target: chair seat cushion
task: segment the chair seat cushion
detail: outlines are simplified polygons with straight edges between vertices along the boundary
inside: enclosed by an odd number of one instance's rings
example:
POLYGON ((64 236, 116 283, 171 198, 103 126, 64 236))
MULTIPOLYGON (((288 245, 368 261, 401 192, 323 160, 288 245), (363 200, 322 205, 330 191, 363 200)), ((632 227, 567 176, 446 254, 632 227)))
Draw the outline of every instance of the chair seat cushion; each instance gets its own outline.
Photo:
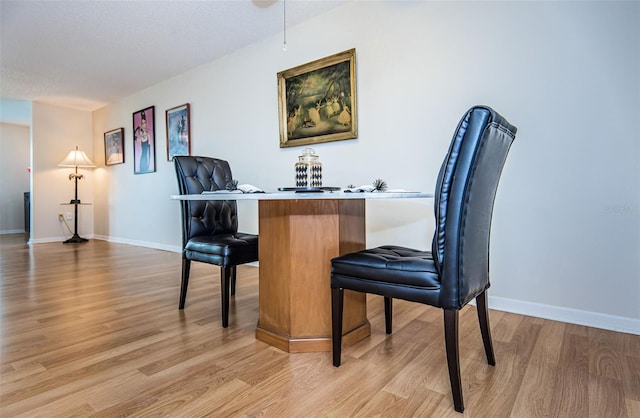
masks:
POLYGON ((431 252, 396 246, 383 246, 348 254, 332 259, 332 274, 367 280, 414 287, 418 288, 436 290, 440 288, 440 283, 437 270, 431 252))
POLYGON ((197 236, 190 239, 185 245, 184 252, 186 258, 197 261, 206 262, 219 265, 231 265, 242 264, 258 260, 258 235, 242 233, 236 233, 234 234, 224 234, 197 236))

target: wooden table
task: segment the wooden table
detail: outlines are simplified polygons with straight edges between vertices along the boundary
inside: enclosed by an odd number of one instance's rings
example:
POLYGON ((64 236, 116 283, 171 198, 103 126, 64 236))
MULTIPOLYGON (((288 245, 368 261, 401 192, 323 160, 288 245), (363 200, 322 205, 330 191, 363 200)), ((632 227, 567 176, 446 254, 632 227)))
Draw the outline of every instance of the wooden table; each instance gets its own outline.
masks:
MULTIPOLYGON (((433 194, 406 192, 365 193, 326 192, 322 193, 289 193, 248 194, 222 193, 195 195, 173 195, 172 200, 259 200, 259 316, 256 332, 256 339, 291 353, 331 350, 331 314, 330 281, 331 259, 339 255, 364 249, 366 242, 365 217, 365 199, 431 198, 433 194)), ((370 325, 366 316, 366 294, 345 290, 343 334, 343 345, 350 345, 370 335, 370 325)))

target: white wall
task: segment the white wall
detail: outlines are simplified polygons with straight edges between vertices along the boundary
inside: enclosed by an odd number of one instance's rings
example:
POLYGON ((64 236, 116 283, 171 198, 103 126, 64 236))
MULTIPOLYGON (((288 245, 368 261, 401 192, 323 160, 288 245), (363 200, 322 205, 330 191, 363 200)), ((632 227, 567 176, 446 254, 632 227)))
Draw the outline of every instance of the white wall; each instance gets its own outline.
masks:
POLYGON ((24 200, 24 192, 30 192, 30 175, 27 169, 30 165, 30 127, 26 126, 8 123, 0 123, 0 197, 0 234, 21 233, 25 231, 24 200))
MULTIPOLYGON (((90 112, 68 109, 40 103, 32 103, 32 218, 30 242, 36 243, 40 242, 61 241, 72 236, 64 224, 58 221, 58 214, 74 213, 73 205, 61 205, 61 203, 67 203, 74 198, 74 182, 69 180, 68 175, 73 172, 73 168, 57 166, 76 145, 91 158, 93 154, 92 131, 92 116, 90 112)), ((78 198, 84 203, 93 203, 93 169, 81 169, 77 171, 85 176, 78 184, 78 198)), ((93 235, 93 206, 79 206, 78 234, 88 239, 93 235)), ((73 231, 73 220, 67 221, 73 231)))
MULTIPOLYGON (((324 165, 324 185, 366 184, 383 177, 391 187, 431 191, 455 126, 467 107, 488 103, 519 128, 498 193, 492 233, 492 307, 640 333, 640 179, 640 144, 637 127, 640 123, 640 2, 367 2, 353 2, 288 31, 288 51, 281 51, 281 36, 265 40, 93 113, 94 145, 97 154, 103 151, 103 132, 119 127, 125 127, 125 164, 95 170, 95 233, 102 238, 178 250, 180 243, 179 206, 167 197, 178 192, 172 164, 166 161, 164 110, 187 102, 191 104, 192 130, 192 153, 228 159, 238 181, 271 190, 294 183, 293 166, 302 148, 279 149, 276 72, 351 48, 356 47, 359 118, 359 139, 314 145, 324 165), (131 113, 151 105, 156 105, 157 173, 133 176, 131 113)), ((431 202, 368 202, 367 210, 368 246, 390 243, 429 249, 433 225, 431 202)), ((255 203, 240 202, 241 230, 257 232, 255 203)))
POLYGON ((5 99, 0 99, 0 122, 5 123, 16 124, 14 125, 30 126, 32 117, 32 101, 5 99))

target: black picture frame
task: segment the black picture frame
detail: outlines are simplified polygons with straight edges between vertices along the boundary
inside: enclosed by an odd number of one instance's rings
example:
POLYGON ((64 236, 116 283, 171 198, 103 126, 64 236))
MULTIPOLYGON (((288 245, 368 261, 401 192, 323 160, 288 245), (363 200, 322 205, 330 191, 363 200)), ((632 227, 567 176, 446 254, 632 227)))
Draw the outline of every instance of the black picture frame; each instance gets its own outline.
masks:
POLYGON ((119 164, 123 164, 125 160, 124 145, 124 128, 118 128, 104 133, 105 161, 105 165, 107 166, 119 164))
POLYGON ((151 106, 133 113, 133 144, 134 166, 134 174, 141 174, 152 173, 156 171, 155 144, 155 107, 151 106))
POLYGON ((191 155, 190 146, 191 141, 190 132, 190 105, 188 103, 166 110, 166 130, 167 160, 172 161, 174 156, 187 156, 191 155))

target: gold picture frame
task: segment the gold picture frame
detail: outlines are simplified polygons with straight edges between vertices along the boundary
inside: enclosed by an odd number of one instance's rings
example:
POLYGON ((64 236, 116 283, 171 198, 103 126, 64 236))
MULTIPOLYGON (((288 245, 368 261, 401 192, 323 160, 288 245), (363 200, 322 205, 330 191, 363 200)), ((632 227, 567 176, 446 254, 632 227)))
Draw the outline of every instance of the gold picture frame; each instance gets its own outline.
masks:
POLYGON ((355 49, 351 49, 277 73, 280 138, 280 147, 290 147, 357 138, 357 113, 355 49))

